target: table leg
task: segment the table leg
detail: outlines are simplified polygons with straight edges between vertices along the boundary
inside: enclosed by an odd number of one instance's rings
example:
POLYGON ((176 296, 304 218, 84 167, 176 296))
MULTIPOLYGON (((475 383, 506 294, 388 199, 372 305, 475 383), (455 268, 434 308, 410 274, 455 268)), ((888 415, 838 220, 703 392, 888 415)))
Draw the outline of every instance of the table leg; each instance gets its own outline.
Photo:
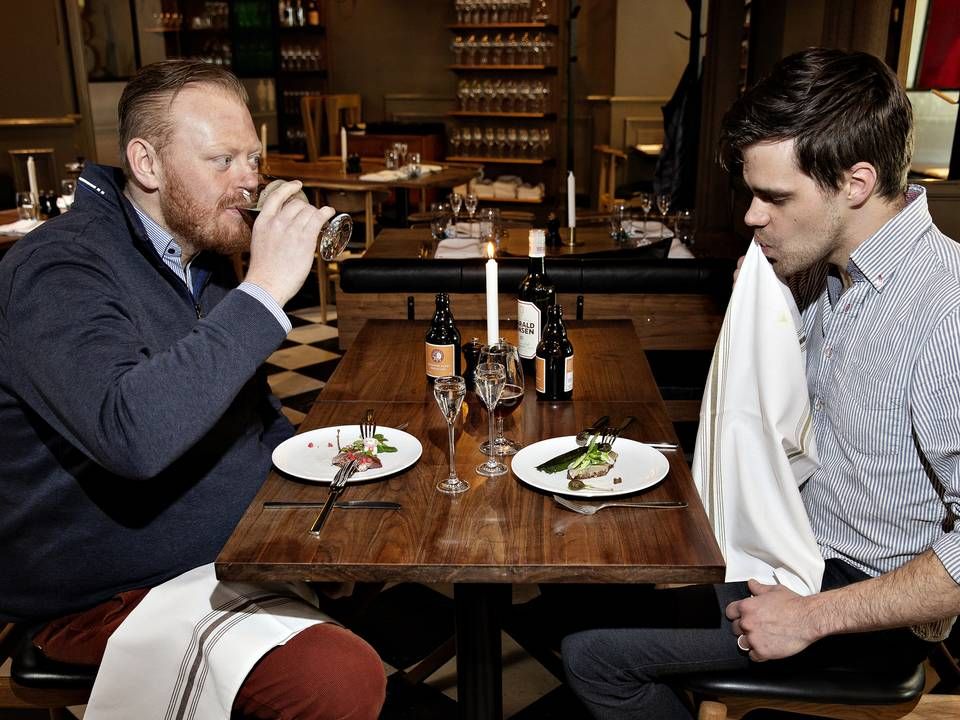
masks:
POLYGON ((365 242, 365 247, 370 248, 374 240, 374 224, 373 201, 373 190, 367 190, 364 194, 365 242))
POLYGON ((456 621, 456 651, 458 698, 458 717, 462 720, 501 720, 503 714, 502 703, 502 682, 500 622, 501 614, 511 601, 511 586, 504 584, 461 584, 455 584, 454 590, 456 621))

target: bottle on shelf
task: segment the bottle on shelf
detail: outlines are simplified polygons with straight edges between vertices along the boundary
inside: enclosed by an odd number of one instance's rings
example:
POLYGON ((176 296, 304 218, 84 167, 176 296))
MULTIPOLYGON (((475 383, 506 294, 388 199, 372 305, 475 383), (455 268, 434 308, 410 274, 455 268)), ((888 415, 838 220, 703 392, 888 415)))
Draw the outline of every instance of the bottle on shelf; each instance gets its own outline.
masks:
POLYGON ((446 293, 437 293, 436 298, 436 307, 432 322, 425 337, 425 369, 427 377, 430 382, 439 377, 461 374, 461 338, 451 311, 449 297, 446 293))
POLYGON ((307 24, 310 26, 315 27, 320 25, 320 15, 317 0, 308 0, 307 9, 307 24))
POLYGON ((568 338, 562 315, 562 306, 554 304, 549 307, 546 322, 541 340, 537 347, 535 364, 536 390, 538 400, 546 400, 550 401, 571 399, 574 382, 574 349, 568 338))
POLYGON ((517 313, 518 335, 518 350, 525 372, 531 374, 534 369, 534 360, 546 314, 547 308, 555 303, 555 289, 546 273, 545 266, 545 232, 541 229, 531 229, 529 233, 529 259, 528 272, 521 282, 518 291, 518 309, 517 313))

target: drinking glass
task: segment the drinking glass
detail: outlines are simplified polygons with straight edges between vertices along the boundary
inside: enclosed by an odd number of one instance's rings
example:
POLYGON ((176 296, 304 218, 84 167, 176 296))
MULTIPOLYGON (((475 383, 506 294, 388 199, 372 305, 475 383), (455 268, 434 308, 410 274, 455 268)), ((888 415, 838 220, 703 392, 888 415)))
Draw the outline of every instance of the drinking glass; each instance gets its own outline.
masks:
POLYGON ((659 193, 656 198, 657 202, 657 207, 661 215, 660 239, 662 240, 664 236, 664 228, 666 224, 667 215, 670 208, 671 200, 671 193, 659 193))
POLYGON ((625 241, 628 237, 626 225, 629 221, 628 211, 626 205, 618 202, 614 204, 610 218, 610 237, 617 242, 625 241))
POLYGON ((470 485, 458 477, 455 464, 455 449, 454 424, 460 412, 466 390, 464 378, 460 376, 444 376, 436 379, 434 383, 434 396, 442 414, 447 423, 449 448, 449 472, 448 477, 438 483, 437 488, 441 493, 456 494, 466 491, 470 485))
POLYGON ((452 223, 455 229, 456 228, 458 215, 464 199, 462 194, 454 191, 449 194, 448 198, 453 215, 452 216, 452 223))
POLYGON ((70 209, 74 201, 76 188, 76 181, 73 179, 65 179, 61 181, 61 195, 63 198, 66 209, 70 209))
MULTIPOLYGON (((516 347, 501 339, 492 346, 482 346, 479 359, 480 363, 496 364, 504 369, 504 389, 494 410, 496 422, 496 436, 493 440, 493 454, 500 456, 513 455, 523 447, 522 443, 505 437, 503 433, 504 418, 515 410, 520 404, 524 395, 524 379, 522 366, 516 347)), ((490 454, 490 443, 483 443, 480 451, 490 454)))
POLYGON ((649 213, 652 207, 653 201, 653 197, 651 193, 643 192, 639 194, 640 206, 644 213, 644 224, 643 233, 646 235, 648 228, 649 213))
POLYGON ((38 216, 38 208, 31 193, 27 192, 16 192, 16 204, 19 218, 24 220, 29 219, 36 219, 38 216))
POLYGON ((464 206, 468 214, 469 221, 473 222, 475 213, 478 205, 478 197, 474 192, 470 191, 464 196, 464 206))
MULTIPOLYGON (((505 385, 505 373, 502 365, 482 362, 477 367, 475 373, 475 386, 477 394, 488 409, 489 427, 489 435, 492 445, 494 438, 494 409, 499 401, 505 385)), ((490 452, 488 447, 488 460, 476 467, 476 473, 486 477, 496 477, 507 473, 507 469, 504 464, 496 460, 496 455, 490 452)))
POLYGON ((432 238, 438 242, 446 237, 446 232, 451 220, 451 210, 449 205, 445 203, 431 203, 431 218, 430 225, 432 238))
POLYGON ((499 208, 484 208, 480 210, 479 231, 481 250, 484 250, 487 243, 492 242, 497 249, 499 246, 501 235, 501 225, 500 212, 499 208))

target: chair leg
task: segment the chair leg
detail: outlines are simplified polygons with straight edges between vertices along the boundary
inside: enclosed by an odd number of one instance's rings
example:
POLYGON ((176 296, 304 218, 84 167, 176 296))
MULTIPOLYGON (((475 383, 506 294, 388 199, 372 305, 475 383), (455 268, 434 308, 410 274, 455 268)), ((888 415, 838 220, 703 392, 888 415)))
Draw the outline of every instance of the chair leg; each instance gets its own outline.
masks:
POLYGON ((429 677, 447 662, 455 656, 456 652, 455 637, 451 636, 450 638, 409 670, 403 673, 412 684, 418 684, 429 677))

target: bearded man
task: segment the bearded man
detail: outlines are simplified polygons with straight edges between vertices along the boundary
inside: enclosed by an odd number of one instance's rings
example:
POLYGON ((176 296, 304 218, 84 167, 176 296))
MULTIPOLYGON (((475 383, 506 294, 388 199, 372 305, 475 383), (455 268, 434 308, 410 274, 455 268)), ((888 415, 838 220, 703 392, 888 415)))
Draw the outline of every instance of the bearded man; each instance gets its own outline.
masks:
MULTIPOLYGON (((146 67, 128 84, 118 105, 123 170, 88 164, 79 180, 73 209, 23 238, 0 262, 0 549, 0 619, 38 627, 34 640, 50 658, 98 665, 110 634, 161 586, 210 565, 270 470, 272 449, 294 432, 258 369, 292 328, 282 308, 305 281, 313 262, 317 235, 334 210, 314 208, 299 198, 300 182, 286 183, 270 195, 251 229, 238 209, 256 189, 261 148, 240 82, 224 69, 192 61, 167 61, 146 67), (250 250, 249 272, 239 287, 228 254, 250 250)), ((338 625, 315 621, 275 642, 278 647, 247 661, 235 699, 228 699, 223 717, 374 718, 386 691, 382 663, 367 644, 338 625)), ((152 717, 120 708, 118 717, 152 717)))

